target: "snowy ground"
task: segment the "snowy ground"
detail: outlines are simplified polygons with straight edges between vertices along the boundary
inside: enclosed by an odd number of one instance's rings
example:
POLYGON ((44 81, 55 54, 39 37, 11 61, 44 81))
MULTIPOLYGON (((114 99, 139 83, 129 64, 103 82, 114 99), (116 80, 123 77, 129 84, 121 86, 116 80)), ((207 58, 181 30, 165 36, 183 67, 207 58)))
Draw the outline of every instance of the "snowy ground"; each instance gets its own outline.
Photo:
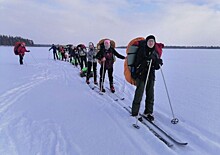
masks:
MULTIPOLYGON (((220 151, 220 112, 220 89, 219 50, 213 50, 165 49, 163 55, 164 64, 163 69, 171 100, 175 116, 181 121, 176 126, 170 123, 172 116, 160 70, 156 74, 157 77, 155 89, 155 123, 157 123, 170 134, 180 140, 188 143, 187 147, 175 145, 169 148, 149 131, 145 126, 139 124, 141 128, 138 130, 131 126, 135 121, 123 107, 131 105, 135 88, 124 81, 123 70, 123 61, 118 58, 115 64, 114 80, 117 93, 124 96, 125 100, 116 102, 107 95, 100 95, 86 86, 84 78, 79 77, 79 69, 75 68, 68 62, 56 61, 52 60, 52 54, 48 53, 48 48, 28 48, 32 52, 25 55, 25 65, 21 66, 18 63, 18 57, 13 54, 12 47, 0 47, 0 147, 0 155, 95 155, 99 154, 112 155, 169 155, 173 154, 192 155, 218 154, 220 151)), ((142 102, 141 112, 143 112, 144 106, 144 102, 142 102)), ((125 49, 118 49, 124 55, 125 49)), ((105 80, 105 86, 108 86, 108 80, 105 80)))

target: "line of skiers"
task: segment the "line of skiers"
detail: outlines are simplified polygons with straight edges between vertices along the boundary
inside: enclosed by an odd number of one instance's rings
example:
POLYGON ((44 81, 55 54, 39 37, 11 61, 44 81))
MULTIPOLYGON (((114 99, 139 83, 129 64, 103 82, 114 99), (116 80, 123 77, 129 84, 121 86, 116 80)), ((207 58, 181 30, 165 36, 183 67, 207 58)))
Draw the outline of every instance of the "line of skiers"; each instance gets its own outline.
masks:
MULTIPOLYGON (((66 50, 62 49, 62 45, 57 47, 53 44, 51 48, 49 50, 53 49, 54 60, 59 59, 57 54, 57 50, 68 54, 69 58, 69 60, 72 64, 76 66, 80 65, 81 72, 81 76, 86 76, 86 84, 90 84, 89 78, 93 76, 95 85, 98 85, 97 76, 97 62, 101 65, 100 69, 100 73, 99 86, 101 91, 105 93, 104 85, 105 73, 108 72, 108 76, 109 80, 110 88, 114 94, 115 90, 113 83, 113 65, 115 60, 115 56, 121 59, 125 59, 125 57, 121 55, 112 47, 111 46, 110 40, 107 39, 103 41, 103 43, 98 50, 96 49, 93 43, 89 41, 88 50, 87 49, 85 45, 81 44, 80 44, 76 46, 71 45, 67 45, 67 46, 66 50)), ((63 55, 61 60, 66 60, 65 55, 63 55)))
MULTIPOLYGON (((79 44, 78 46, 68 45, 66 47, 62 46, 56 46, 53 44, 49 51, 53 49, 53 54, 54 60, 60 60, 69 61, 76 66, 80 65, 82 75, 84 72, 83 70, 86 66, 87 70, 85 72, 86 79, 86 83, 89 84, 90 82, 89 80, 91 76, 91 70, 93 70, 94 84, 98 86, 97 77, 97 62, 101 65, 99 74, 100 72, 99 86, 101 91, 105 93, 104 85, 105 73, 108 72, 109 84, 113 94, 115 90, 113 83, 113 74, 114 68, 115 56, 121 59, 125 59, 125 57, 119 54, 111 44, 112 40, 106 39, 101 43, 100 43, 98 48, 96 49, 93 43, 89 42, 88 51, 85 45, 79 44)), ((158 70, 163 64, 161 57, 162 49, 164 45, 160 43, 156 43, 156 39, 153 35, 149 35, 146 39, 138 42, 138 46, 135 58, 134 59, 133 69, 129 75, 134 79, 136 84, 136 88, 132 105, 132 116, 138 116, 140 105, 143 96, 144 90, 146 95, 144 115, 150 120, 154 120, 153 112, 154 100, 155 70, 158 70)), ((19 56, 19 63, 23 66, 23 60, 25 53, 30 51, 25 48, 25 43, 21 42, 17 42, 14 48, 14 53, 19 56)))
POLYGON ((69 57, 68 50, 68 46, 65 48, 64 46, 58 45, 57 46, 53 44, 52 43, 52 47, 48 50, 51 51, 49 50, 53 50, 53 56, 54 60, 58 60, 67 61, 69 57))
MULTIPOLYGON (((158 70, 163 64, 160 53, 158 55, 158 51, 162 53, 163 44, 159 47, 155 47, 160 45, 156 43, 156 38, 152 35, 150 35, 144 40, 139 42, 137 53, 134 59, 134 64, 133 66, 134 70, 131 74, 132 78, 136 81, 136 88, 132 105, 131 115, 135 117, 138 116, 140 105, 145 90, 146 99, 145 102, 145 109, 143 114, 151 121, 155 120, 154 119, 153 113, 154 99, 154 94, 155 74, 155 70, 158 70)), ((87 52, 85 45, 81 44, 75 47, 71 46, 68 47, 69 53, 70 62, 74 61, 74 65, 78 66, 78 61, 80 64, 81 72, 83 72, 83 66, 87 67, 86 76, 86 83, 88 84, 90 83, 89 78, 90 80, 91 69, 93 70, 94 84, 98 85, 97 78, 97 61, 101 65, 100 70, 100 76, 99 83, 100 91, 105 92, 104 85, 105 73, 108 72, 108 76, 109 80, 110 88, 113 94, 115 90, 113 83, 113 76, 115 56, 121 59, 125 59, 125 57, 117 52, 114 47, 111 46, 111 40, 105 39, 97 50, 92 42, 89 43, 89 47, 87 52)), ((54 59, 58 58, 56 55, 55 44, 50 48, 53 49, 54 55, 54 59)))

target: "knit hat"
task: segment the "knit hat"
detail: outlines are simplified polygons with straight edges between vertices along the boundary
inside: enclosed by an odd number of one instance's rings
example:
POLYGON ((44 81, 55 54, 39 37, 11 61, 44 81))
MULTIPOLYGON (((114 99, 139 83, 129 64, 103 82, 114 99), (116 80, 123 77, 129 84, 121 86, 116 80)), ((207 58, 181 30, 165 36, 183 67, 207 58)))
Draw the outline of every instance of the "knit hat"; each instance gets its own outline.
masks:
POLYGON ((155 45, 156 41, 154 36, 152 35, 150 35, 146 37, 146 48, 148 52, 150 52, 154 50, 155 49, 155 45), (155 41, 153 42, 155 42, 153 46, 149 44, 148 46, 148 41, 151 39, 155 41))
POLYGON ((105 49, 109 49, 110 47, 110 39, 109 41, 108 39, 104 41, 104 45, 105 49))
POLYGON ((110 46, 110 39, 109 41, 108 39, 104 41, 104 44, 109 44, 110 46))
POLYGON ((156 40, 154 36, 152 35, 150 35, 146 37, 146 43, 149 39, 153 39, 156 43, 156 40))

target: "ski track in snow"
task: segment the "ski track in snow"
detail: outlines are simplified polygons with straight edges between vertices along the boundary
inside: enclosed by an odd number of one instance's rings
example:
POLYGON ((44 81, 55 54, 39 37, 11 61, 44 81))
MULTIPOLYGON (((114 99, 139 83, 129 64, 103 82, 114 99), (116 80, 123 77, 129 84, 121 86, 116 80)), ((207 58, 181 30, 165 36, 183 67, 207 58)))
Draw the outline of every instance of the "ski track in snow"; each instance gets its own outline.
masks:
MULTIPOLYGON (((0 150, 0 154, 21 155, 28 155, 32 154, 41 155, 66 155, 70 153, 75 154, 83 154, 83 151, 79 145, 73 140, 69 138, 65 130, 61 126, 61 125, 51 120, 35 121, 27 117, 25 113, 18 113, 14 114, 9 111, 14 104, 18 104, 21 99, 36 87, 50 80, 56 80, 69 87, 74 86, 74 82, 80 82, 82 86, 86 86, 85 78, 81 78, 79 75, 80 70, 67 62, 48 60, 44 62, 31 64, 35 69, 42 70, 32 76, 22 77, 29 80, 25 84, 21 84, 0 94, 0 142, 1 146, 0 150)), ((100 95, 88 86, 88 95, 96 98, 99 110, 104 111, 107 115, 107 120, 110 120, 116 131, 121 130, 122 135, 120 135, 122 139, 129 139, 128 145, 134 147, 139 148, 139 153, 145 154, 146 150, 150 150, 150 154, 156 154, 165 150, 171 154, 192 154, 199 153, 208 154, 214 150, 218 151, 220 138, 213 133, 209 133, 205 128, 201 129, 190 122, 186 122, 184 118, 180 118, 180 122, 178 124, 174 125, 170 123, 170 116, 162 111, 164 110, 159 108, 155 110, 155 122, 172 136, 184 142, 188 142, 188 146, 181 146, 175 145, 169 149, 150 132, 149 129, 139 123, 141 127, 139 130, 133 128, 132 125, 135 121, 135 119, 129 116, 128 112, 122 107, 131 106, 134 93, 135 87, 127 84, 123 78, 115 74, 114 77, 115 93, 122 94, 125 100, 114 101, 108 94, 100 95), (207 143, 214 147, 206 147, 207 143), (116 112, 112 115, 112 109, 116 112), (156 146, 157 150, 151 148, 156 146), (205 131, 207 134, 203 135, 205 131)), ((105 87, 109 85, 107 75, 105 78, 105 87)), ((143 109, 145 103, 141 103, 141 109, 143 109)), ((93 83, 93 78, 91 78, 89 82, 93 83)), ((131 154, 135 154, 135 152, 131 152, 131 154)), ((97 71, 99 72, 99 65, 97 71)), ((99 80, 99 73, 97 79, 99 80)))
POLYGON ((7 110, 12 104, 18 100, 23 96, 25 95, 33 88, 46 80, 47 79, 39 79, 37 78, 36 80, 22 85, 20 86, 7 91, 7 92, 3 93, 5 94, 0 95, 0 114, 5 112, 5 110, 7 110))
MULTIPOLYGON (((50 120, 46 120, 42 122, 37 122, 29 119, 22 114, 20 115, 13 115, 9 112, 10 108, 14 103, 19 104, 19 100, 26 95, 36 87, 48 80, 57 79, 60 75, 65 81, 65 85, 70 83, 67 81, 72 81, 72 75, 68 74, 68 70, 65 69, 65 65, 61 65, 53 62, 57 67, 56 73, 61 70, 63 74, 54 74, 46 67, 50 67, 50 63, 33 65, 35 67, 43 70, 40 75, 33 75, 31 78, 25 77, 31 81, 11 89, 0 95, 0 132, 1 138, 0 143, 5 145, 0 148, 0 154, 21 155, 28 155, 32 154, 41 155, 47 154, 48 155, 68 155, 70 142, 68 142, 68 139, 64 134, 60 126, 55 123, 51 122, 50 120), (38 144, 41 144, 39 148, 38 144), (10 150, 10 152, 7 151, 10 150)), ((81 154, 79 147, 75 144, 71 142, 71 147, 74 147, 70 151, 76 154, 81 154)))
POLYGON ((3 154, 17 155, 24 154, 22 155, 35 154, 42 155, 46 154, 51 155, 64 155, 68 154, 68 150, 69 146, 68 146, 66 138, 61 128, 53 122, 45 120, 44 122, 39 122, 33 121, 24 116, 20 115, 22 116, 15 116, 12 120, 8 120, 7 125, 1 126, 0 134, 5 135, 7 136, 1 136, 1 138, 0 142, 4 142, 5 146, 0 149, 0 153, 3 154), (8 153, 7 150, 11 150, 8 153))
MULTIPOLYGON (((198 149, 205 154, 209 154, 209 152, 213 152, 213 148, 218 147, 220 147, 218 143, 219 138, 215 138, 212 142, 208 137, 202 135, 199 130, 195 126, 186 124, 180 120, 179 124, 175 125, 171 124, 170 122, 170 118, 161 111, 156 111, 155 109, 155 114, 157 118, 156 122, 158 122, 160 126, 172 136, 178 140, 182 141, 183 142, 188 142, 188 146, 181 146, 175 145, 170 149, 180 152, 185 153, 183 152, 187 149, 192 151, 196 151, 198 149), (212 143, 213 147, 208 150, 205 146, 207 142, 212 143), (186 138, 190 136, 190 139, 194 139, 194 141, 188 141, 190 140, 186 138), (201 148, 201 144, 205 144, 202 146, 201 148), (206 148, 206 150, 204 149, 202 148, 206 148)), ((118 100, 120 101, 113 101, 113 99, 108 95, 100 95, 89 88, 88 89, 101 100, 106 103, 102 107, 106 109, 106 106, 110 106, 115 108, 115 110, 121 113, 122 111, 126 113, 123 108, 123 106, 130 106, 132 102, 133 98, 133 92, 127 91, 125 89, 125 84, 125 80, 124 80, 116 75, 114 75, 114 83, 116 91, 115 93, 124 94, 121 96, 126 97, 124 101, 118 100)), ((140 134, 138 138, 139 142, 142 141, 145 143, 149 145, 149 141, 146 141, 146 139, 144 139, 143 134, 147 134, 144 132, 148 132, 151 134, 145 126, 141 125, 144 129, 145 131, 140 134)), ((69 75, 68 71, 66 70, 62 67, 62 69, 64 73, 63 78, 64 78, 66 82, 64 83, 68 84, 68 80, 72 80, 72 75, 69 75)), ((111 114, 109 114, 109 118, 113 120, 113 121, 117 124, 113 126, 118 126, 122 127, 121 122, 117 122, 117 118, 113 118, 111 114)), ((82 84, 86 84, 85 82, 85 78, 77 77, 79 78, 74 80, 80 80, 82 84)), ((109 85, 108 81, 108 77, 106 76, 104 84, 107 86, 109 85)), ((132 145, 135 145, 136 143, 132 135, 131 137, 132 145)), ((129 137, 131 133, 125 132, 125 134, 129 139, 129 137)), ((90 82, 92 82, 94 78, 90 78, 90 82)), ((132 125, 131 119, 129 120, 127 119, 128 123, 131 122, 132 125)), ((141 151, 141 152, 145 152, 146 148, 141 151)), ((79 70, 77 69, 76 73, 78 74, 79 70)), ((153 134, 152 135, 154 139, 155 138, 156 139, 153 134)), ((127 87, 134 87, 132 86, 126 86, 127 87)), ((99 78, 99 74, 97 78, 98 80, 99 78)), ((162 143, 161 141, 161 145, 165 145, 162 143)), ((108 93, 110 92, 105 92, 108 93)))
MULTIPOLYGON (((107 89, 106 91, 107 92, 102 95, 97 94, 99 93, 93 91, 88 85, 88 89, 93 97, 98 97, 99 103, 99 108, 103 110, 108 113, 108 109, 114 108, 115 110, 119 112, 118 116, 112 115, 111 110, 110 111, 108 119, 112 120, 113 121, 115 125, 112 126, 119 128, 119 130, 125 131, 123 136, 122 134, 121 136, 128 138, 131 146, 134 147, 134 146, 139 147, 141 154, 145 154, 146 152, 147 147, 151 141, 152 139, 156 139, 157 142, 159 147, 161 144, 162 143, 162 148, 166 147, 162 142, 158 141, 153 135, 151 138, 142 135, 152 135, 145 127, 140 130, 144 130, 140 133, 135 130, 131 124, 134 123, 130 121, 134 119, 131 117, 127 117, 129 116, 127 112, 120 106, 116 105, 119 104, 124 104, 123 101, 115 101, 109 96, 111 92, 110 93, 107 89), (125 118, 123 118, 129 122, 124 121, 125 123, 125 127, 130 125, 131 130, 137 134, 137 135, 136 139, 134 139, 132 134, 122 129, 124 128, 120 122, 121 121, 117 121, 117 117, 121 117, 120 113, 124 113, 125 118), (141 142, 140 141, 145 145, 145 147, 141 147, 137 144, 141 142), (130 118, 130 120, 128 119, 126 118, 130 118)), ((69 85, 73 79, 73 75, 67 70, 69 70, 69 66, 64 63, 65 64, 59 66, 62 70, 64 74, 62 78, 66 81, 65 83, 69 85)), ((116 87, 116 89, 125 91, 124 90, 125 85, 124 80, 120 81, 120 78, 116 78, 114 82, 116 87)), ((80 70, 76 68, 73 68, 76 70, 75 73, 76 74, 74 80, 80 81, 83 85, 86 85, 85 78, 86 77, 82 77, 78 76, 80 70)), ((105 85, 108 86, 109 85, 108 80, 106 77, 105 81, 105 85)), ((90 78, 90 82, 92 83, 94 78, 90 78)), ((117 91, 116 93, 122 93, 118 91, 117 91)), ((174 152, 171 151, 173 155, 174 152)), ((99 79, 99 76, 96 78, 99 79)), ((152 153, 154 154, 157 152, 153 153, 153 150, 152 153)), ((149 148, 150 150, 150 145, 149 148)))
MULTIPOLYGON (((161 111, 159 111, 155 110, 155 116, 156 118, 155 123, 159 125, 163 129, 170 135, 176 139, 183 142, 188 142, 188 146, 183 146, 173 145, 175 146, 171 148, 177 151, 184 153, 185 150, 186 152, 186 149, 195 151, 198 149, 205 154, 210 154, 208 153, 213 152, 213 149, 220 147, 219 140, 220 142, 220 138, 210 133, 214 139, 210 141, 210 137, 203 136, 201 132, 197 127, 192 124, 191 125, 181 121, 177 124, 175 125, 170 123, 171 119, 168 116, 161 111), (208 150, 207 151, 206 143, 212 144, 214 146, 208 150), (192 139, 194 140, 192 142, 191 138, 192 139), (200 145, 203 144, 202 146, 200 145)), ((135 94, 128 92, 125 91, 126 94, 125 97, 125 101, 117 101, 120 103, 122 107, 125 106, 130 106, 132 103, 133 95, 135 94), (128 100, 130 96, 131 101, 128 101, 128 100)), ((122 86, 123 81, 115 76, 116 89, 123 91, 123 92, 117 92, 120 93, 120 94, 124 92, 123 88, 122 90, 123 84, 122 86)), ((216 154, 217 152, 219 150, 216 150, 216 154)), ((143 107, 144 103, 142 103, 143 107)), ((209 131, 204 131, 207 132, 209 131)))

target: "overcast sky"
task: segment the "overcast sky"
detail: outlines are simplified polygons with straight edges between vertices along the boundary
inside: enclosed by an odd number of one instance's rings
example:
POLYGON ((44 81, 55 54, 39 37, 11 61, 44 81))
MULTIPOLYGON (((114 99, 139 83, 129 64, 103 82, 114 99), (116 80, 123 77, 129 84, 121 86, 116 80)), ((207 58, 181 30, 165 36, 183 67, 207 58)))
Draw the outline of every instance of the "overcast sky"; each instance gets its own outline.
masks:
POLYGON ((36 43, 45 43, 66 44, 70 43, 74 44, 83 43, 87 45, 89 41, 96 43, 103 38, 109 38, 115 40, 117 45, 127 45, 131 39, 140 36, 145 37, 150 34, 155 35, 157 42, 162 42, 166 45, 209 45, 220 46, 220 0, 0 0, 0 34, 15 36, 19 36, 31 39, 36 43))

